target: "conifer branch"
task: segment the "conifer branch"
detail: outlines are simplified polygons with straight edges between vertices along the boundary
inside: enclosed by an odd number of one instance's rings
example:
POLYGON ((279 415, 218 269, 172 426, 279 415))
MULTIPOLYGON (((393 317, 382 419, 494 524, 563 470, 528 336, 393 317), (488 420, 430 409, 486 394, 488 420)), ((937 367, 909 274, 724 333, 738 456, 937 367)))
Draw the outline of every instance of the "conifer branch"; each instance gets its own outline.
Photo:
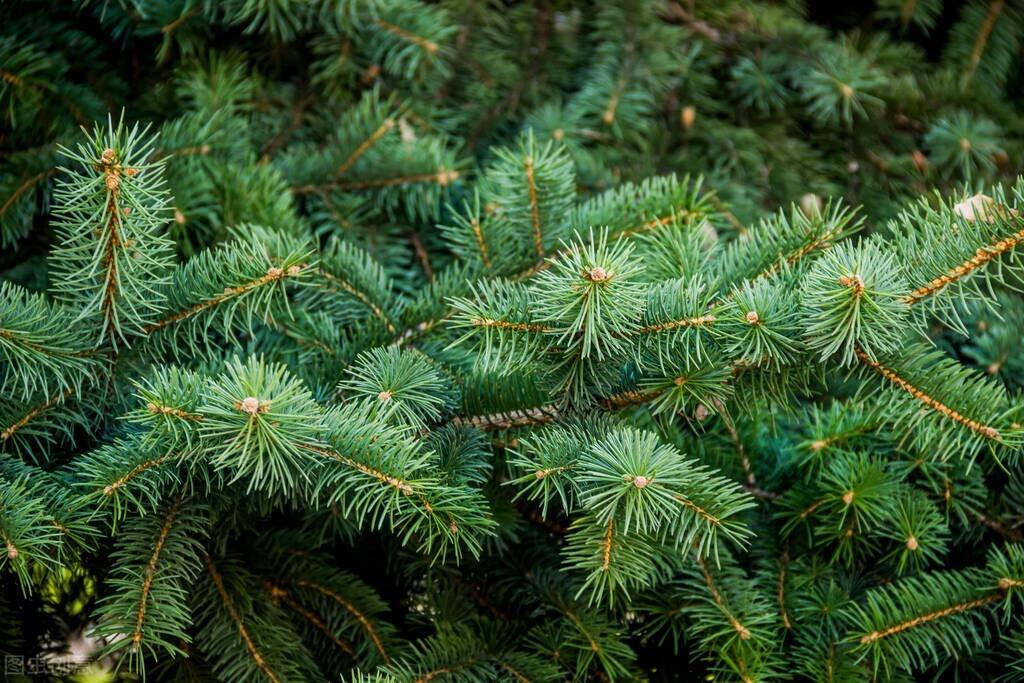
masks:
POLYGON ((610 126, 614 123, 616 116, 616 111, 618 107, 621 94, 626 84, 626 78, 622 74, 617 80, 607 105, 602 115, 602 120, 605 125, 610 126))
POLYGON ((426 39, 396 25, 378 18, 375 23, 386 31, 404 40, 413 44, 429 53, 438 53, 439 47, 436 42, 426 39))
POLYGON ((209 555, 204 553, 203 560, 225 609, 238 630, 239 635, 258 669, 263 672, 272 683, 283 683, 269 666, 254 641, 225 585, 221 576, 209 555))
POLYGON ((602 560, 601 569, 604 571, 608 571, 611 563, 613 540, 613 533, 614 517, 608 519, 606 531, 604 537, 602 551, 602 560))
POLYGON ((179 16, 179 17, 161 26, 160 33, 168 36, 172 34, 191 18, 196 15, 200 11, 198 7, 193 7, 193 8, 179 16))
POLYGON ((395 123, 395 119, 389 116, 385 118, 378 128, 365 140, 343 161, 335 172, 335 176, 342 176, 346 174, 358 160, 394 127, 395 123))
MULTIPOLYGON (((302 444, 300 448, 316 454, 342 463, 398 491, 407 496, 411 496, 416 493, 414 487, 406 481, 392 476, 347 457, 333 450, 310 444, 302 444)), ((422 496, 418 496, 428 512, 432 512, 430 505, 422 496)))
POLYGON ((872 359, 858 347, 855 353, 863 362, 885 379, 946 418, 956 422, 987 439, 1000 442, 1001 438, 999 431, 994 427, 985 425, 965 416, 923 392, 891 369, 872 359))
POLYGON ((188 412, 182 409, 171 406, 163 405, 153 402, 148 402, 145 409, 150 413, 156 415, 162 415, 174 417, 185 421, 198 422, 203 420, 203 414, 188 412))
POLYGON ((305 194, 319 191, 325 188, 330 188, 347 191, 377 189, 405 185, 428 184, 436 184, 444 188, 459 179, 461 175, 459 171, 452 169, 447 169, 442 166, 435 172, 364 180, 360 181, 334 181, 318 185, 308 185, 292 188, 296 194, 305 194))
POLYGON ((369 309, 371 313, 383 323, 391 334, 395 334, 397 331, 394 325, 389 318, 380 307, 373 303, 365 293, 359 290, 344 278, 334 275, 321 267, 320 273, 326 280, 339 289, 349 294, 358 300, 362 304, 369 309))
POLYGON ((283 602, 315 628, 326 636, 333 644, 350 657, 355 657, 355 650, 352 645, 340 637, 314 612, 299 604, 291 594, 284 588, 267 581, 266 586, 273 600, 283 602))
POLYGON ((39 173, 23 181, 7 198, 0 207, 0 217, 2 217, 15 203, 23 194, 40 182, 44 181, 53 176, 57 173, 58 169, 54 168, 39 173))
POLYGON ((505 330, 527 332, 536 332, 541 333, 550 331, 550 328, 541 324, 508 321, 488 318, 473 318, 469 321, 473 326, 488 328, 496 328, 505 330))
POLYGON ((531 223, 533 231, 534 244, 537 254, 541 260, 544 256, 543 237, 541 227, 540 210, 536 184, 534 174, 535 173, 533 157, 528 155, 524 161, 525 174, 528 192, 531 223))
POLYGON ((36 418, 72 395, 76 392, 76 387, 69 387, 63 391, 54 394, 51 398, 40 404, 35 406, 14 422, 4 428, 0 433, 0 442, 6 441, 15 435, 19 430, 24 428, 36 418))
POLYGON ((204 311, 215 308, 224 303, 267 285, 273 285, 288 278, 296 278, 305 274, 306 270, 305 266, 293 265, 286 269, 271 266, 263 276, 238 286, 225 288, 223 293, 183 310, 178 311, 144 327, 142 331, 146 334, 151 334, 156 331, 192 317, 204 311))
POLYGON ((945 617, 979 608, 1003 599, 1005 595, 1001 592, 996 592, 984 597, 956 604, 946 608, 918 616, 892 626, 880 631, 874 631, 861 637, 860 644, 866 645, 919 626, 945 617))
POLYGON ((115 301, 118 295, 118 252, 123 247, 120 232, 120 224, 123 210, 119 200, 122 171, 126 174, 134 174, 137 169, 122 169, 114 150, 109 148, 103 152, 98 170, 103 174, 107 196, 105 220, 106 225, 101 234, 105 236, 105 245, 103 250, 102 267, 106 273, 105 278, 106 284, 100 305, 106 327, 105 336, 112 336, 116 325, 115 301))
POLYGON ((491 265, 487 247, 484 238, 480 221, 475 216, 470 219, 470 224, 478 246, 484 266, 489 269, 491 265))
POLYGON ((1024 229, 995 241, 987 247, 979 248, 973 256, 962 263, 915 290, 910 294, 904 297, 905 302, 912 305, 940 291, 949 285, 969 275, 979 268, 983 267, 993 260, 1010 251, 1024 240, 1024 229))
POLYGON ((973 78, 982 58, 995 25, 1006 4, 1005 0, 993 0, 981 25, 968 59, 968 65, 964 77, 964 83, 969 84, 973 78))
POLYGON ((723 525, 723 520, 696 504, 681 494, 673 494, 672 498, 695 513, 711 525, 717 527, 723 525))
POLYGON ((787 630, 792 628, 785 602, 786 575, 789 562, 789 558, 788 551, 784 551, 780 557, 779 562, 779 576, 777 584, 777 600, 783 625, 787 630))
POLYGON ((465 416, 455 417, 451 422, 457 426, 471 426, 487 431, 542 424, 556 420, 562 412, 555 404, 537 407, 499 412, 485 415, 465 416))
POLYGON ((382 640, 370 620, 348 600, 336 591, 328 587, 315 582, 299 579, 294 582, 296 586, 313 590, 321 594, 340 605, 356 619, 367 634, 380 654, 386 665, 390 665, 391 659, 383 644, 382 640))
POLYGON ((146 567, 139 602, 134 631, 130 639, 137 650, 143 638, 143 626, 145 621, 147 605, 149 600, 153 581, 161 553, 181 505, 181 499, 178 495, 171 504, 165 516, 163 525, 154 545, 153 552, 146 567))
POLYGON ((143 473, 166 462, 170 456, 166 455, 147 460, 137 465, 132 469, 111 483, 105 486, 102 491, 103 495, 109 497, 143 473))
POLYGON ((696 560, 710 594, 715 603, 721 610, 726 617, 729 623, 736 632, 742 641, 750 640, 751 636, 750 630, 733 614, 717 586, 704 560, 698 556, 696 560))
POLYGON ((674 330, 675 329, 704 328, 711 327, 718 320, 715 315, 706 315, 654 323, 638 329, 633 332, 633 334, 640 335, 674 330))

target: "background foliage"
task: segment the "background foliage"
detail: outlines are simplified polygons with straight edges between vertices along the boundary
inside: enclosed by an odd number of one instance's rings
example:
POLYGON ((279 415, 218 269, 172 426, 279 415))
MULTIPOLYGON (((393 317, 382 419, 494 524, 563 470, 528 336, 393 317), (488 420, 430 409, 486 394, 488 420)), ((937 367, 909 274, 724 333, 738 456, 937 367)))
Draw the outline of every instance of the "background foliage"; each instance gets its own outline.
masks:
POLYGON ((1024 243, 1021 93, 1024 5, 1019 0, 816 2, 389 0, 25 1, 0 5, 0 650, 7 656, 55 656, 85 634, 102 673, 127 680, 691 680, 1024 679, 1021 427, 1024 313, 1019 251, 1024 243))

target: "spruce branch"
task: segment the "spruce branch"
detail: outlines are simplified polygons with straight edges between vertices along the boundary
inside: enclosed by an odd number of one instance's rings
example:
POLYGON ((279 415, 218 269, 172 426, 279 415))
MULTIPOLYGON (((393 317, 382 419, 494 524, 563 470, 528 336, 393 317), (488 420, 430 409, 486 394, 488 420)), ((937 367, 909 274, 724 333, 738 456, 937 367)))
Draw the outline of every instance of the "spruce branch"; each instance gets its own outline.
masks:
POLYGON ((129 670, 144 674, 146 656, 158 657, 162 651, 170 656, 186 655, 178 643, 190 643, 187 627, 191 621, 188 599, 190 586, 201 572, 202 541, 205 537, 208 511, 204 505, 183 498, 179 495, 163 503, 157 514, 133 519, 122 527, 113 556, 118 562, 117 568, 107 582, 118 589, 101 602, 97 610, 99 621, 92 634, 110 640, 102 652, 103 656, 126 651, 126 665, 129 670))
POLYGON ((54 273, 54 294, 82 320, 101 320, 96 346, 109 345, 116 348, 153 321, 160 309, 160 290, 168 280, 171 263, 171 242, 163 235, 163 224, 167 217, 167 198, 160 165, 147 162, 153 143, 146 130, 135 127, 129 130, 121 120, 115 128, 112 118, 105 129, 95 127, 87 142, 74 151, 64 149, 63 153, 75 165, 59 177, 55 193, 57 223, 61 244, 51 254, 50 260, 54 273))

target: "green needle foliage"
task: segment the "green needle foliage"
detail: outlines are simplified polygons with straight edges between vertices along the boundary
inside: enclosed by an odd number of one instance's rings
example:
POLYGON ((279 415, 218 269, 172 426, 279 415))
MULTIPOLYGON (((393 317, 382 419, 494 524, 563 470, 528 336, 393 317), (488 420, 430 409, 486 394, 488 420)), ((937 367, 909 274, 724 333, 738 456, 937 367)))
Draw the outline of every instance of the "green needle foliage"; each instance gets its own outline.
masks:
POLYGON ((880 1, 853 8, 818 2, 703 1, 196 0, 28 1, 0 6, 0 650, 8 667, 64 657, 71 645, 110 681, 296 682, 797 681, 1024 680, 1024 268, 1022 0, 880 1))

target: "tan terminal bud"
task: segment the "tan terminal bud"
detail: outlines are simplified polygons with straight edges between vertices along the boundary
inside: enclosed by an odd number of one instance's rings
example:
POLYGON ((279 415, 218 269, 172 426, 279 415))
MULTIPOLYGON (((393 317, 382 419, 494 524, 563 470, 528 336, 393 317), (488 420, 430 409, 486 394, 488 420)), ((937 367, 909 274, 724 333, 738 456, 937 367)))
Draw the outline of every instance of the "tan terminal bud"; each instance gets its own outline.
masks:
POLYGON ((814 193, 806 193, 800 197, 800 206, 801 210, 806 216, 811 217, 820 215, 822 209, 824 204, 823 198, 814 193))
POLYGON ((680 124, 685 131, 689 131, 695 123, 696 115, 696 108, 692 105, 687 105, 680 110, 680 124))
POLYGON ((255 415, 259 413, 261 408, 259 399, 252 397, 247 397, 237 404, 238 409, 242 412, 252 415, 255 415))

